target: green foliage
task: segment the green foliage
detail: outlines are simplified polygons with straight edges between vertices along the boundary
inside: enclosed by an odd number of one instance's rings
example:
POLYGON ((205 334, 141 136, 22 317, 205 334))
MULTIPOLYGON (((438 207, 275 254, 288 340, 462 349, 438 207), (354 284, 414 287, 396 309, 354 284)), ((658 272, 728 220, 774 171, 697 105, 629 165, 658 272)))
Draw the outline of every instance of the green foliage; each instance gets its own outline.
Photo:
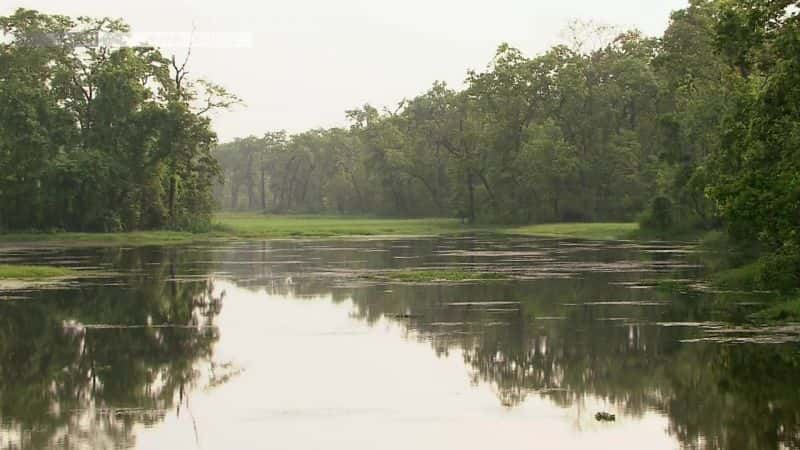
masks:
POLYGON ((706 166, 709 156, 718 150, 723 129, 723 113, 731 102, 729 91, 734 79, 733 71, 726 65, 716 48, 715 39, 715 25, 717 21, 718 1, 692 0, 687 8, 673 12, 669 26, 662 38, 660 52, 653 62, 660 81, 661 112, 658 118, 660 165, 659 172, 659 191, 674 200, 674 208, 671 227, 685 230, 694 228, 705 229, 718 225, 717 212, 714 204, 707 198, 705 190, 710 176, 706 166))
POLYGON ((6 38, 0 46, 0 169, 0 230, 61 228, 66 230, 115 232, 164 227, 183 228, 200 221, 210 222, 213 201, 211 190, 220 168, 209 152, 217 140, 204 113, 213 108, 226 106, 236 99, 212 83, 194 82, 186 78, 186 64, 179 64, 161 54, 158 49, 146 47, 126 48, 76 46, 72 39, 86 33, 128 31, 128 27, 119 20, 80 18, 43 14, 33 10, 19 9, 10 16, 0 17, 0 33, 6 38), (52 42, 38 42, 45 36, 63 36, 52 42))
POLYGON ((713 284, 717 287, 725 289, 746 290, 756 290, 764 288, 760 275, 764 269, 760 263, 755 262, 738 267, 721 271, 714 273, 712 278, 713 284))
POLYGON ((719 148, 710 156, 708 167, 710 173, 707 190, 733 236, 741 240, 758 239, 770 254, 764 258, 761 279, 764 283, 783 289, 797 286, 800 279, 800 148, 800 16, 797 3, 786 0, 757 1, 749 0, 736 0, 721 3, 717 30, 717 44, 727 63, 737 75, 732 88, 733 101, 724 119, 724 130, 719 148))
POLYGON ((759 322, 773 322, 800 321, 800 299, 794 299, 776 304, 765 309, 752 314, 750 318, 759 322))
POLYGON ((713 281, 716 286, 727 289, 750 290, 760 290, 767 289, 779 291, 783 293, 794 294, 800 291, 800 257, 793 253, 786 254, 778 253, 764 255, 756 261, 746 264, 714 273, 713 281))
POLYGON ((761 257, 760 266, 759 280, 762 285, 777 289, 786 292, 793 292, 800 291, 800 252, 796 251, 778 252, 761 257))

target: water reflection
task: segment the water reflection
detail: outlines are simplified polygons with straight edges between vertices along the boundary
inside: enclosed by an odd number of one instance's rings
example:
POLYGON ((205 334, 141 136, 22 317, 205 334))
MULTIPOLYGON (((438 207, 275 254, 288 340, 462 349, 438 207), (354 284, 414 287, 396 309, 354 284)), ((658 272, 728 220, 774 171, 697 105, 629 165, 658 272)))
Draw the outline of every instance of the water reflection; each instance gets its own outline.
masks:
MULTIPOLYGON (((376 240, 332 242, 283 241, 128 250, 70 250, 51 255, 78 264, 109 268, 121 274, 105 280, 85 280, 76 287, 23 293, 29 298, 0 303, 3 320, 0 330, 0 402, 4 445, 11 448, 95 448, 136 445, 136 424, 164 431, 177 425, 169 418, 190 406, 191 395, 231 382, 231 390, 203 401, 215 408, 249 408, 245 421, 266 425, 293 415, 291 405, 308 403, 319 417, 350 417, 363 396, 390 395, 399 386, 372 379, 375 391, 365 384, 371 370, 357 355, 391 323, 411 342, 423 343, 443 360, 457 355, 476 389, 490 386, 499 412, 523 410, 535 400, 591 418, 600 406, 618 414, 619 426, 632 433, 630 442, 617 448, 638 448, 652 438, 652 415, 664 417, 667 436, 684 449, 761 449, 800 448, 800 392, 795 388, 800 369, 800 348, 796 329, 780 330, 782 339, 753 339, 753 331, 722 328, 720 321, 745 315, 754 297, 742 294, 737 308, 720 308, 719 295, 700 292, 684 294, 653 288, 655 279, 701 279, 700 257, 684 246, 585 243, 551 240, 470 237, 457 239, 376 240), (415 267, 490 270, 511 274, 512 280, 492 283, 412 284, 378 282, 360 276, 363 272, 415 267), (335 383, 351 401, 344 410, 317 406, 330 394, 312 386, 334 380, 303 381, 302 367, 331 367, 336 359, 351 379, 335 383), (373 328, 371 333, 343 324, 338 331, 325 331, 340 319, 331 307, 346 308, 354 319, 373 328), (278 411, 255 419, 249 416, 264 408, 263 401, 274 403, 278 411), (238 380, 243 366, 258 378, 238 380), (713 333, 741 338, 716 343, 713 333), (342 347, 332 342, 343 334, 349 336, 342 347), (224 321, 223 302, 233 315, 224 321), (230 341, 220 352, 218 344, 228 336, 230 341)), ((416 367, 405 367, 410 391, 426 389, 416 367)), ((454 398, 433 399, 417 404, 420 416, 454 398)), ((401 350, 383 339, 384 358, 402 360, 401 350)), ((21 251, 18 258, 42 260, 42 254, 21 251)), ((585 431, 580 426, 561 436, 565 440, 585 431)), ((383 413, 374 411, 364 415, 376 423, 383 413)), ((245 446, 271 447, 256 438, 245 446)), ((474 448, 475 442, 457 440, 463 448, 474 448)), ((497 424, 510 418, 492 415, 497 424)), ((775 337, 770 330, 758 330, 764 336, 775 337)))
POLYGON ((26 300, 0 302, 0 362, 0 415, 2 419, 2 447, 7 448, 115 448, 133 445, 132 426, 137 423, 152 425, 159 422, 167 411, 185 404, 200 375, 197 368, 201 362, 210 362, 218 333, 212 322, 221 309, 221 298, 213 296, 213 279, 207 278, 182 282, 175 275, 183 257, 176 251, 125 251, 103 250, 96 263, 112 266, 124 275, 113 277, 106 286, 103 280, 88 280, 78 288, 27 292, 26 300))
MULTIPOLYGON (((685 247, 615 245, 609 248, 595 244, 465 240, 442 242, 371 243, 386 252, 364 253, 356 249, 329 247, 327 257, 310 262, 305 271, 276 264, 267 273, 255 274, 245 267, 239 274, 247 285, 265 287, 273 294, 295 297, 319 296, 332 291, 334 301, 353 301, 354 315, 372 324, 386 317, 401 321, 414 339, 428 341, 438 355, 447 355, 458 349, 474 383, 491 383, 501 404, 512 409, 533 394, 565 407, 600 399, 628 418, 637 418, 652 410, 669 417, 669 432, 686 448, 721 449, 761 449, 800 448, 800 395, 795 381, 800 374, 800 348, 796 345, 685 343, 703 334, 701 326, 719 318, 736 319, 736 311, 716 309, 718 297, 713 295, 684 295, 643 288, 641 281, 656 278, 695 279, 701 275, 696 259, 685 247), (354 269, 463 266, 521 273, 521 280, 509 283, 412 285, 361 283, 348 278, 329 281, 330 269, 341 262, 354 269), (304 282, 290 284, 275 282, 283 271, 304 282)), ((302 261, 304 248, 289 245, 275 250, 302 261)))

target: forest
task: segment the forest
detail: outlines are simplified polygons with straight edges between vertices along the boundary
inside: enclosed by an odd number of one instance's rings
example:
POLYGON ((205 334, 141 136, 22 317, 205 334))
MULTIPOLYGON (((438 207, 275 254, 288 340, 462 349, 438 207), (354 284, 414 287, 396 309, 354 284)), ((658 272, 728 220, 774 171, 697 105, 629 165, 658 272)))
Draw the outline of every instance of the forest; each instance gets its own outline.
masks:
POLYGON ((639 221, 643 228, 667 232, 724 229, 738 241, 755 243, 766 256, 764 276, 781 271, 781 283, 797 285, 800 262, 800 21, 797 0, 692 0, 686 8, 673 12, 663 37, 575 23, 566 42, 534 57, 503 43, 485 69, 467 71, 463 89, 436 82, 426 91, 389 109, 367 105, 345 112, 350 126, 290 134, 279 130, 218 145, 208 112, 236 104, 240 99, 212 82, 188 77, 187 59, 167 56, 157 48, 86 45, 99 33, 129 30, 122 20, 49 15, 22 8, 0 20, 0 165, 0 230, 126 231, 152 229, 208 230, 214 208, 282 213, 324 213, 405 217, 457 217, 468 223, 522 224, 560 222, 639 221))
POLYGON ((246 209, 280 213, 328 213, 391 216, 450 216, 471 222, 518 223, 638 221, 642 227, 671 235, 721 229, 765 255, 762 277, 780 276, 779 285, 797 286, 800 280, 800 21, 798 2, 786 0, 691 0, 688 7, 674 12, 662 37, 648 37, 635 30, 617 32, 612 28, 582 23, 571 25, 568 42, 533 57, 503 43, 484 71, 467 71, 464 89, 454 89, 438 81, 420 95, 383 110, 367 105, 346 112, 350 128, 315 129, 292 135, 280 130, 219 145, 214 152, 222 167, 222 182, 215 186, 215 198, 224 209, 246 209))

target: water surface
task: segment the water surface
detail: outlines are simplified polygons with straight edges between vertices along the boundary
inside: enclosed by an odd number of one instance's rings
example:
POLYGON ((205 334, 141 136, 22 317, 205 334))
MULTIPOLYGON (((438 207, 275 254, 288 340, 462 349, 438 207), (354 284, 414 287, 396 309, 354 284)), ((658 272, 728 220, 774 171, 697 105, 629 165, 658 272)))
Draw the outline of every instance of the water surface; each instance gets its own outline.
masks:
POLYGON ((703 282, 702 256, 686 245, 582 242, 571 240, 474 236, 433 238, 314 241, 223 242, 173 247, 117 248, 3 248, 0 262, 48 263, 91 269, 91 276, 59 284, 0 291, 0 448, 285 449, 534 449, 800 449, 800 333, 796 326, 750 328, 725 324, 744 317, 765 295, 711 292, 703 282), (365 275, 410 268, 457 269, 505 273, 508 281, 411 284, 379 281, 365 275), (598 411, 616 414, 616 422, 596 421, 598 411))

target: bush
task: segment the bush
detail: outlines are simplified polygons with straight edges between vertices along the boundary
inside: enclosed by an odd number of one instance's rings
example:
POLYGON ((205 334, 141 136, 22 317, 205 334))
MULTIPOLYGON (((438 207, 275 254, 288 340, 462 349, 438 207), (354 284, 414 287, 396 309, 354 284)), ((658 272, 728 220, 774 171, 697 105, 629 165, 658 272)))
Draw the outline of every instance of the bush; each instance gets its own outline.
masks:
POLYGON ((763 284, 760 276, 763 272, 763 265, 761 261, 756 261, 740 266, 720 271, 713 274, 713 282, 716 287, 724 289, 749 290, 765 289, 767 287, 763 284))
POLYGON ((765 256, 760 259, 760 270, 758 276, 758 280, 762 285, 785 292, 792 292, 800 289, 800 253, 785 251, 765 256))

